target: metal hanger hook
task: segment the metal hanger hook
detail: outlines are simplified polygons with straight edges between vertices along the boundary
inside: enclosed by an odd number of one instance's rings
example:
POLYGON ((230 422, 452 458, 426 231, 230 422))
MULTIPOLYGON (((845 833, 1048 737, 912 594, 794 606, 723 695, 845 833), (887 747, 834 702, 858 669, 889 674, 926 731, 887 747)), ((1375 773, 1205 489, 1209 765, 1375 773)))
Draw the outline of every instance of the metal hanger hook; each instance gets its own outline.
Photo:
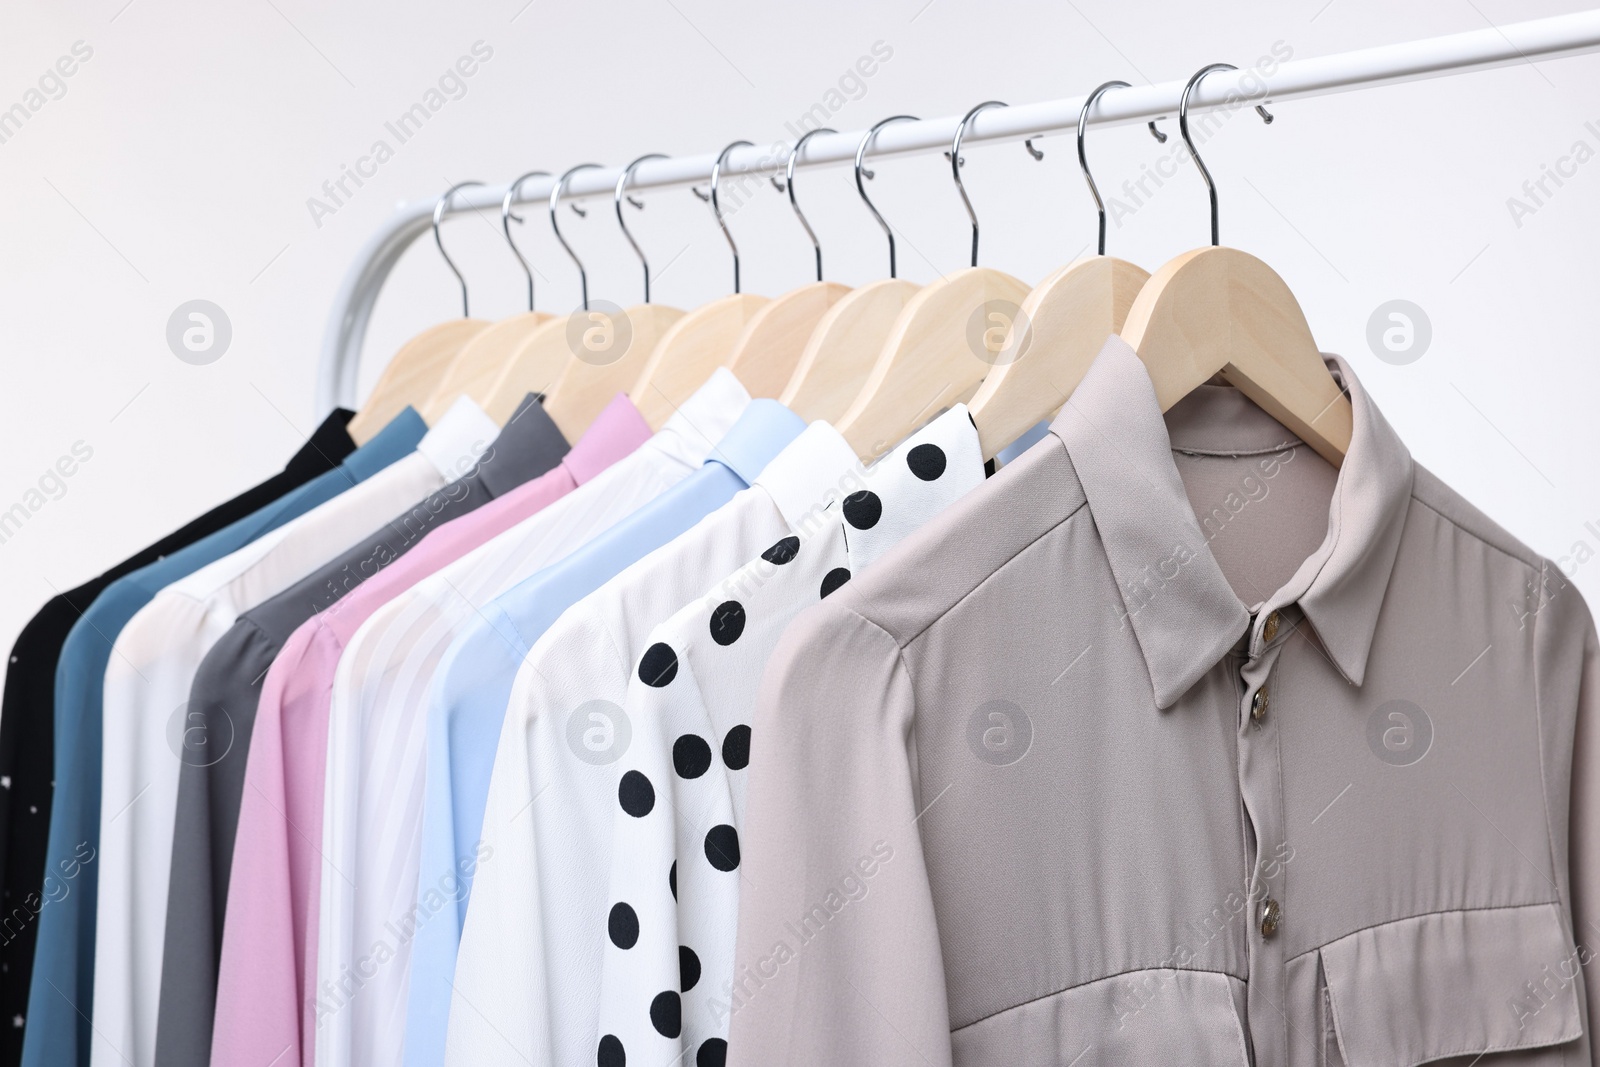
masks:
POLYGON ((725 220, 718 195, 722 170, 731 151, 739 147, 754 147, 751 141, 739 140, 730 143, 724 147, 718 155, 712 169, 708 193, 702 193, 697 187, 691 190, 695 195, 709 203, 718 224, 732 252, 734 281, 733 290, 734 294, 739 294, 741 290, 739 251, 725 220))
MULTIPOLYGON (((779 191, 786 191, 792 208, 814 247, 817 282, 823 281, 822 253, 819 240, 796 200, 794 184, 794 174, 797 161, 806 144, 812 137, 822 133, 838 133, 833 128, 817 128, 807 132, 796 141, 789 155, 785 170, 785 175, 779 191)), ((774 176, 773 182, 778 185, 778 180, 774 176)))
MULTIPOLYGON (((979 233, 979 222, 961 178, 961 167, 964 162, 960 154, 961 144, 970 123, 980 112, 997 107, 1008 107, 1007 102, 991 100, 975 106, 965 114, 959 123, 948 156, 951 162, 953 177, 971 222, 972 232, 971 266, 976 267, 978 263, 979 233)), ((1025 142, 1028 152, 1036 160, 1043 159, 1043 153, 1033 147, 1030 142, 1025 142)))
POLYGON ((586 269, 580 259, 560 231, 558 220, 558 209, 570 178, 577 172, 587 169, 599 169, 601 165, 594 163, 585 163, 572 167, 563 173, 552 188, 549 203, 549 211, 552 227, 557 238, 577 267, 580 275, 580 284, 583 310, 588 310, 589 304, 586 269))
POLYGON ((459 283, 462 295, 463 317, 469 317, 468 289, 463 276, 443 246, 440 234, 440 222, 455 193, 463 188, 473 186, 482 186, 484 182, 472 180, 453 184, 438 200, 433 213, 432 226, 437 248, 459 283))
MULTIPOLYGON (((1101 96, 1109 90, 1119 88, 1131 88, 1130 83, 1120 80, 1112 80, 1103 83, 1090 92, 1079 112, 1077 127, 1077 151, 1081 169, 1095 203, 1098 215, 1098 256, 1106 255, 1106 210, 1087 161, 1085 145, 1088 116, 1090 111, 1101 96)), ((1152 132, 1163 144, 1166 136, 1156 129, 1152 121, 1149 126, 1152 132)))
POLYGON ((896 251, 893 231, 866 193, 863 179, 873 179, 874 173, 863 166, 866 154, 881 129, 890 124, 902 121, 919 121, 915 115, 896 115, 882 120, 870 127, 859 143, 855 156, 854 165, 855 182, 859 194, 887 238, 889 253, 889 275, 891 279, 896 277, 896 251))
POLYGON ((542 176, 552 176, 550 171, 536 170, 521 175, 510 185, 502 203, 502 227, 507 241, 527 277, 528 307, 529 312, 535 310, 535 287, 532 269, 518 247, 509 228, 510 221, 524 222, 522 218, 511 211, 512 204, 522 184, 532 178, 542 176))
POLYGON ((625 200, 642 210, 644 206, 643 202, 627 196, 626 187, 638 166, 647 160, 668 158, 664 153, 649 153, 636 158, 626 166, 616 185, 614 198, 616 215, 620 228, 640 260, 643 269, 644 283, 643 303, 650 304, 650 268, 643 250, 629 230, 624 217, 623 205, 625 200))
MULTIPOLYGON (((1219 217, 1218 196, 1212 176, 1197 151, 1190 134, 1188 123, 1189 100, 1193 91, 1208 74, 1221 71, 1237 70, 1237 66, 1227 63, 1217 63, 1206 66, 1194 74, 1186 84, 1180 99, 1178 112, 1180 134, 1207 186, 1210 204, 1211 243, 1214 247, 1219 245, 1219 217)), ((1256 105, 1255 109, 1266 124, 1270 124, 1274 117, 1261 105, 1256 105)))

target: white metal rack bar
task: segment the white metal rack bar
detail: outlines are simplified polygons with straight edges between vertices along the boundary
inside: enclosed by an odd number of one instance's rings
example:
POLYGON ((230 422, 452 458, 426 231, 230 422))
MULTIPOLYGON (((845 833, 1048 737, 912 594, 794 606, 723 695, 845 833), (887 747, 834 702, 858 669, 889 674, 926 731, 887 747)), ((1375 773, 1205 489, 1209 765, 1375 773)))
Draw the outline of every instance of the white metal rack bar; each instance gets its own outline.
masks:
MULTIPOLYGON (((1600 51, 1600 9, 1428 39, 1282 63, 1269 77, 1252 70, 1216 73, 1201 83, 1191 98, 1191 112, 1293 99, 1600 51)), ((355 407, 358 363, 368 322, 382 284, 407 246, 428 230, 438 194, 403 206, 365 245, 343 281, 324 334, 316 393, 319 415, 340 404, 355 407)), ((1011 141, 1074 130, 1084 96, 983 111, 968 128, 964 144, 1011 141)), ((1112 91, 1101 97, 1089 121, 1097 126, 1143 122, 1175 113, 1186 76, 1156 85, 1112 91)), ((950 145, 960 119, 949 117, 887 125, 873 143, 872 158, 945 150, 950 145)), ((702 155, 657 159, 637 167, 629 191, 686 187, 707 181, 718 154, 714 151, 702 155)), ((813 167, 851 161, 864 130, 812 137, 798 166, 813 167)), ((736 149, 722 168, 725 175, 776 173, 787 157, 770 146, 736 149)), ((611 196, 621 173, 621 166, 579 171, 568 184, 568 199, 611 196)), ((507 186, 468 187, 454 196, 451 214, 500 205, 507 186)), ((517 201, 524 203, 548 200, 553 179, 541 178, 523 183, 517 201)))

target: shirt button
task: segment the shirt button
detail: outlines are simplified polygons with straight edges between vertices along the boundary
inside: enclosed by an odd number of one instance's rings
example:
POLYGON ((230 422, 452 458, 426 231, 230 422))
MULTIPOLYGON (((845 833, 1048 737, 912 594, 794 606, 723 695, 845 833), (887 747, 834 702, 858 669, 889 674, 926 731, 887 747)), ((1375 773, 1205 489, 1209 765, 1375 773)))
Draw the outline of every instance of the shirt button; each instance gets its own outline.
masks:
POLYGON ((1281 907, 1275 899, 1268 898, 1263 907, 1260 930, 1264 938, 1269 939, 1273 938, 1278 931, 1281 923, 1281 907))
POLYGON ((1258 725, 1267 717, 1269 701, 1267 686, 1263 686, 1254 693, 1251 703, 1251 717, 1258 725))
POLYGON ((1274 640, 1278 632, 1279 624, 1279 614, 1276 610, 1269 613, 1264 622, 1263 629, 1263 638, 1264 642, 1269 643, 1274 640))

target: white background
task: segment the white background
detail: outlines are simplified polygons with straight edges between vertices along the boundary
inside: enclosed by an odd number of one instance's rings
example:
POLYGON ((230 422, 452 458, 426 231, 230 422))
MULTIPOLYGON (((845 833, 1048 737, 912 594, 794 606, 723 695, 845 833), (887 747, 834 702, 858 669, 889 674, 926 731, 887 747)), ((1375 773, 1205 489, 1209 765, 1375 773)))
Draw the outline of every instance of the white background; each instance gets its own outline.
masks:
MULTIPOLYGON (((914 0, 758 5, 715 0, 320 5, 301 0, 97 0, 93 3, 8 5, 0 20, 0 110, 16 102, 79 40, 94 54, 0 151, 0 512, 17 502, 80 439, 94 454, 0 551, 0 645, 6 646, 39 605, 278 469, 322 417, 312 399, 319 344, 337 285, 364 239, 399 201, 427 196, 468 177, 493 181, 590 160, 616 165, 645 152, 700 153, 739 137, 769 146, 881 40, 893 54, 864 85, 850 85, 830 125, 855 130, 893 112, 948 116, 990 97, 1022 103, 1071 96, 1109 78, 1163 82, 1223 59, 1247 68, 1281 41, 1298 59, 1578 10, 1568 2, 1325 0, 1285 2, 914 0), (480 39, 494 56, 353 198, 316 226, 306 201, 387 133, 384 129, 480 39), (232 319, 232 348, 209 367, 180 363, 164 341, 168 314, 194 297, 216 301, 232 319)), ((1518 226, 1506 202, 1581 141, 1600 150, 1600 57, 1580 57, 1278 105, 1272 127, 1238 111, 1204 149, 1221 189, 1223 239, 1274 264, 1299 296, 1321 346, 1346 355, 1419 460, 1540 553, 1600 549, 1596 235, 1600 235, 1600 162, 1589 162, 1518 226), (1432 348, 1411 366, 1380 363, 1365 341, 1369 315, 1396 297, 1420 304, 1433 324, 1432 348)), ((1087 250, 1095 222, 1069 137, 1049 138, 1037 164, 1016 144, 971 149, 966 180, 983 223, 983 262, 1032 282, 1087 250)), ((904 234, 901 275, 924 281, 965 265, 969 230, 945 163, 932 156, 881 162, 876 203, 904 234)), ((707 208, 683 190, 657 194, 633 224, 659 271, 656 299, 685 308, 725 292, 731 281, 727 250, 707 208)), ((386 286, 366 345, 362 388, 405 337, 459 311, 456 284, 427 239, 414 245, 386 286)), ((835 280, 859 285, 885 271, 883 239, 855 196, 847 167, 803 173, 799 189, 835 280)), ((1187 169, 1111 229, 1110 251, 1150 268, 1207 238, 1204 187, 1187 169)), ((775 294, 809 279, 811 252, 783 197, 768 188, 730 221, 742 246, 747 290, 775 294)), ((491 214, 452 221, 445 235, 471 285, 474 313, 492 318, 520 310, 524 284, 491 214)), ((639 274, 608 207, 563 226, 589 264, 592 294, 625 305, 638 301, 639 274)), ((1091 132, 1091 157, 1104 190, 1134 204, 1118 187, 1167 152, 1137 126, 1091 132)), ((575 306, 578 279, 537 210, 522 231, 545 311, 575 306)), ((1600 596, 1600 563, 1579 565, 1575 579, 1592 603, 1600 596)))

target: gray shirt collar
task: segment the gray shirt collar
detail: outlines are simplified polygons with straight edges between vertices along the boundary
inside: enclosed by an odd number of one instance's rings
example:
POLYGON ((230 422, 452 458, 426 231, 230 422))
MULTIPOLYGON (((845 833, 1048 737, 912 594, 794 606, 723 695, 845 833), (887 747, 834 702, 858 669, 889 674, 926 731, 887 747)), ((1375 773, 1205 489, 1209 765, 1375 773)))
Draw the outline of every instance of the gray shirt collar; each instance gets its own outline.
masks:
MULTIPOLYGON (((1052 433, 1062 441, 1081 484, 1124 601, 1122 624, 1132 626, 1149 671, 1158 706, 1168 708, 1237 642, 1249 622, 1250 612, 1234 593, 1210 551, 1171 456, 1173 449, 1244 454, 1299 444, 1287 430, 1229 388, 1203 387, 1162 416, 1150 378, 1132 348, 1113 335, 1051 426, 1052 433)), ((1327 355, 1328 367, 1349 394, 1354 413, 1354 436, 1330 503, 1327 537, 1290 580, 1262 606, 1263 612, 1298 602, 1337 668, 1351 684, 1361 684, 1376 622, 1395 559, 1412 484, 1412 457, 1342 359, 1327 355)))

